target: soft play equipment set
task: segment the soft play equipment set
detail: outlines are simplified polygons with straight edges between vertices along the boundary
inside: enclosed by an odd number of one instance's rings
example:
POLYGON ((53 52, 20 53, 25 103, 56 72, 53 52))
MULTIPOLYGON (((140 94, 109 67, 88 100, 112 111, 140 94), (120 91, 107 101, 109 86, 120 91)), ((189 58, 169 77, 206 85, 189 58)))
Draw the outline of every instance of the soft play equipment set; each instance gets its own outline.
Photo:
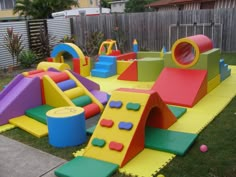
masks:
POLYGON ((75 106, 82 107, 84 111, 84 115, 86 119, 100 113, 103 109, 103 104, 105 104, 109 96, 104 92, 100 91, 99 85, 69 70, 65 70, 64 69, 69 67, 62 63, 53 63, 43 62, 38 65, 37 70, 23 73, 16 76, 0 94, 0 102, 1 106, 0 111, 0 124, 3 125, 9 122, 29 132, 38 137, 46 136, 48 132, 46 124, 47 124, 47 119, 46 112, 54 108, 68 106, 75 106), (64 71, 60 71, 56 69, 63 69, 64 71), (54 68, 50 69, 49 66, 54 68))
POLYGON ((37 70, 20 74, 0 93, 0 123, 5 124, 9 122, 39 137, 49 134, 49 143, 56 147, 62 147, 85 143, 85 131, 84 120, 100 113, 101 117, 96 125, 87 130, 91 137, 86 147, 74 153, 75 158, 54 171, 57 177, 94 177, 109 177, 118 169, 122 173, 134 176, 152 176, 177 155, 184 155, 197 137, 198 133, 212 121, 216 116, 236 93, 233 89, 235 83, 230 76, 232 71, 220 56, 220 49, 214 49, 212 41, 204 35, 196 35, 177 40, 173 45, 170 52, 139 52, 136 40, 133 45, 133 52, 121 55, 115 46, 115 41, 109 40, 101 44, 99 60, 95 65, 95 72, 91 69, 92 76, 85 78, 78 73, 86 75, 90 72, 90 62, 75 45, 67 44, 60 44, 53 50, 51 60, 56 61, 63 60, 62 53, 66 51, 72 53, 75 71, 71 71, 66 63, 44 62, 39 64, 37 70), (105 89, 109 90, 114 84, 110 80, 119 72, 116 81, 124 80, 130 84, 130 88, 120 88, 120 82, 115 90, 110 90, 111 95, 101 91, 99 85, 91 80, 97 80, 97 76, 108 79, 98 80, 101 82, 107 80, 111 86, 105 89), (139 85, 152 81, 150 87, 140 89, 132 87, 133 81, 144 81, 139 85), (60 130, 65 136, 59 137, 60 130), (97 68, 105 71, 97 72, 97 68), (225 88, 231 91, 224 92, 225 88))

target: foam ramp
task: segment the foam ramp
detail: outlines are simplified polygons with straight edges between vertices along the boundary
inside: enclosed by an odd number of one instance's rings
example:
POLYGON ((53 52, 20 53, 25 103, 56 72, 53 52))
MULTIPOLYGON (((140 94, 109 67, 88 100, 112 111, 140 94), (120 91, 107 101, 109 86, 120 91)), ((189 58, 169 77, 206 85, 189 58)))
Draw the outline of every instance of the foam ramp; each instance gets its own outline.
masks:
POLYGON ((26 78, 22 75, 18 75, 8 85, 0 94, 0 125, 8 123, 8 120, 14 117, 16 117, 24 114, 25 110, 41 105, 41 96, 40 79, 38 78, 26 78))
POLYGON ((165 103, 175 105, 188 107, 192 107, 202 98, 206 95, 207 91, 207 71, 205 70, 194 70, 186 69, 168 68, 163 69, 163 70, 151 89, 158 92, 165 103))

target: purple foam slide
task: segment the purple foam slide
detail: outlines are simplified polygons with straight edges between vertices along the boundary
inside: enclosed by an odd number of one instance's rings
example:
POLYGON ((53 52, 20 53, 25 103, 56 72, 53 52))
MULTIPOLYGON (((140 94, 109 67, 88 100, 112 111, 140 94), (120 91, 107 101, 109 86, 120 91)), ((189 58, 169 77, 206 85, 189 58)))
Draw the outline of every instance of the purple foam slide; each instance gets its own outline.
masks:
POLYGON ((28 109, 41 105, 42 103, 41 91, 40 80, 39 78, 27 78, 22 75, 18 75, 12 82, 10 82, 8 86, 1 92, 0 97, 0 125, 7 124, 9 119, 23 115, 24 115, 25 111, 28 109))

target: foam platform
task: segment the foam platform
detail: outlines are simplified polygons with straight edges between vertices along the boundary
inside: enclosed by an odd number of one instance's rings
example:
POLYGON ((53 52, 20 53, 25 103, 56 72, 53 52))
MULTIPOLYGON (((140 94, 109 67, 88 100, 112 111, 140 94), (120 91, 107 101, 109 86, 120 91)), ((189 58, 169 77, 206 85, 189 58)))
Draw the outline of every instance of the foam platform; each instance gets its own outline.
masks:
POLYGON ((48 130, 47 126, 35 120, 28 117, 29 116, 22 115, 24 116, 17 117, 9 120, 10 123, 18 127, 35 136, 39 138, 43 137, 44 136, 48 135, 48 130))
POLYGON ((10 130, 16 127, 15 126, 15 125, 10 124, 7 124, 0 126, 0 133, 4 132, 8 130, 10 130))
POLYGON ((81 156, 79 156, 60 167, 55 171, 55 175, 59 177, 108 177, 112 175, 119 167, 117 164, 115 164, 103 161, 85 157, 81 156))
POLYGON ((157 150, 168 152, 178 155, 184 155, 197 137, 197 134, 188 133, 173 131, 155 128, 150 127, 146 127, 145 136, 145 147, 148 148, 152 149, 157 150))

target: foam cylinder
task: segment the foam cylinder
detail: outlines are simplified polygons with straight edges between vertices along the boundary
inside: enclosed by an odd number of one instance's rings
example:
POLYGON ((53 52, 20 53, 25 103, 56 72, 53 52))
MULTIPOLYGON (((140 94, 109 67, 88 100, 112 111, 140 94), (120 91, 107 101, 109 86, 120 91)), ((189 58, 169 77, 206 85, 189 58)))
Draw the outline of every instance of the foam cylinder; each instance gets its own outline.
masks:
POLYGON ((211 39, 204 35, 194 35, 196 36, 185 37, 187 38, 182 38, 178 40, 173 44, 172 49, 172 58, 176 64, 182 68, 188 68, 195 65, 197 62, 201 53, 205 52, 212 49, 213 47, 213 43, 211 39))
POLYGON ((75 81, 71 79, 67 80, 57 83, 58 87, 63 91, 71 89, 76 87, 77 85, 75 81))
POLYGON ((74 87, 76 88, 73 88, 69 90, 64 91, 64 94, 71 99, 73 99, 80 96, 84 94, 84 90, 83 89, 79 87, 74 87))
POLYGON ((51 110, 46 113, 47 117, 49 144, 50 144, 55 147, 67 147, 79 145, 85 143, 86 139, 86 133, 85 118, 84 109, 79 107, 75 107, 71 106, 72 107, 64 107, 56 108, 51 110))

